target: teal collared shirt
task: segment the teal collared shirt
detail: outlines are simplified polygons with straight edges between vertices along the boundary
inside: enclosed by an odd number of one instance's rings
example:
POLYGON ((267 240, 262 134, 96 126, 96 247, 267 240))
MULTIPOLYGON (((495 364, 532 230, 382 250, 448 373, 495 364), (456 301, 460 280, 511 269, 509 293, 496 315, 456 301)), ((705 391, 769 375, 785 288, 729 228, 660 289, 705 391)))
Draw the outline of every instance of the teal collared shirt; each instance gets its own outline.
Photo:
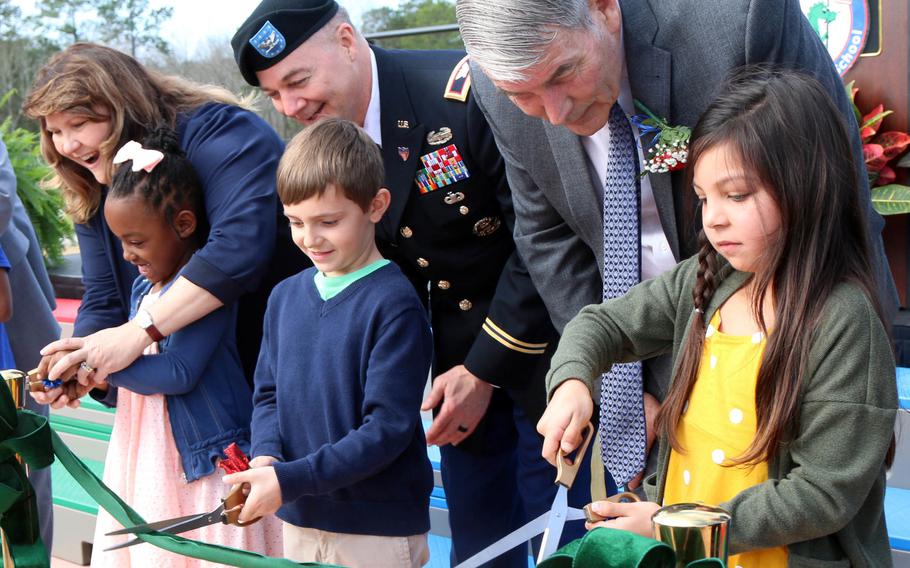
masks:
POLYGON ((317 270, 314 278, 314 282, 319 294, 324 302, 339 294, 351 284, 390 263, 389 259, 380 259, 361 268, 353 272, 335 277, 326 276, 323 272, 317 270))

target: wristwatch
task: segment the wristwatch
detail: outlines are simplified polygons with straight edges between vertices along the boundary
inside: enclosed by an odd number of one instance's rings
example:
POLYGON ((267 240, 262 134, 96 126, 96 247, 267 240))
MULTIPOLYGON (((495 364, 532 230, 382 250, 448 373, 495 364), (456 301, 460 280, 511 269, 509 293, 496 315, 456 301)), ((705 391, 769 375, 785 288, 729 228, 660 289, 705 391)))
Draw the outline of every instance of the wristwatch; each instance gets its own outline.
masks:
POLYGON ((162 341, 164 337, 154 324, 151 314, 146 309, 139 309, 136 314, 133 320, 140 328, 144 329, 153 340, 153 341, 158 342, 162 341))

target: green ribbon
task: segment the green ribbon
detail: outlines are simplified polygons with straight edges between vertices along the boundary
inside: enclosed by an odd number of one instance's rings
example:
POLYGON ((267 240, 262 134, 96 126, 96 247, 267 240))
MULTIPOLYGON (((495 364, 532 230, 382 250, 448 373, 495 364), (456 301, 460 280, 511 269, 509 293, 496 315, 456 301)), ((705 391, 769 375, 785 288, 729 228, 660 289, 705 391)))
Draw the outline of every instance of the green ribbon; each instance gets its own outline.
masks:
MULTIPOLYGON (((31 468, 47 468, 53 461, 54 455, 85 491, 118 522, 127 528, 147 522, 115 494, 78 458, 50 428, 46 418, 25 410, 16 410, 9 389, 0 385, 0 525, 7 537, 15 568, 49 568, 49 559, 39 535, 37 509, 34 493, 21 466, 14 457, 18 453, 31 468)), ((177 554, 228 565, 253 568, 292 567, 306 566, 327 567, 331 565, 316 563, 298 563, 290 560, 268 557, 255 553, 192 540, 168 533, 136 534, 145 542, 177 554)))
POLYGON ((45 418, 35 415, 21 417, 14 404, 11 393, 4 382, 0 380, 0 527, 5 535, 9 554, 17 568, 49 568, 49 558, 41 538, 38 524, 37 501, 23 466, 15 457, 18 453, 29 466, 37 468, 48 467, 53 461, 50 439, 50 431, 45 418))
MULTIPOLYGON (((588 532, 583 538, 570 542, 539 564, 537 568, 677 568, 677 561, 673 549, 667 544, 626 531, 599 527, 588 532)), ((685 568, 724 568, 724 562, 717 558, 708 558, 689 563, 685 568)))

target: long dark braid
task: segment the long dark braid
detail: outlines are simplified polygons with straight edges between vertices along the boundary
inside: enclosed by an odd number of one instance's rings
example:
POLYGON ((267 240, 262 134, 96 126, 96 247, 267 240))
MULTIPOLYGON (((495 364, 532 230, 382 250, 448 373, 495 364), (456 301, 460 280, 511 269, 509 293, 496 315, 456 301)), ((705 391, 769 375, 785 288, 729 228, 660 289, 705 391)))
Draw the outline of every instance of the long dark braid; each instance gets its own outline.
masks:
POLYGON ((698 268, 696 281, 693 292, 694 311, 687 341, 680 355, 676 377, 683 384, 674 384, 663 403, 656 422, 658 432, 665 433, 673 448, 678 452, 684 451, 677 437, 676 426, 696 381, 701 360, 706 329, 706 318, 711 316, 705 312, 717 288, 719 265, 716 252, 702 229, 698 235, 698 268))

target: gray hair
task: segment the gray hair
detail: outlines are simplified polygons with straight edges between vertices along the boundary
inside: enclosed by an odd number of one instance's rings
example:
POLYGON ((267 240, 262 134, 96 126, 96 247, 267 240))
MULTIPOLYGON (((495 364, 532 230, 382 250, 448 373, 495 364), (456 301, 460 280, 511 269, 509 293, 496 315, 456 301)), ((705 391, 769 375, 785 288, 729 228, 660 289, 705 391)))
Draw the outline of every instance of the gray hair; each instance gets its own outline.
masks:
POLYGON ((560 29, 578 29, 591 28, 594 24, 591 14, 588 0, 456 0, 456 14, 464 44, 473 62, 477 63, 492 79, 503 81, 524 81, 527 77, 526 71, 540 62, 546 49, 556 40, 560 29))

